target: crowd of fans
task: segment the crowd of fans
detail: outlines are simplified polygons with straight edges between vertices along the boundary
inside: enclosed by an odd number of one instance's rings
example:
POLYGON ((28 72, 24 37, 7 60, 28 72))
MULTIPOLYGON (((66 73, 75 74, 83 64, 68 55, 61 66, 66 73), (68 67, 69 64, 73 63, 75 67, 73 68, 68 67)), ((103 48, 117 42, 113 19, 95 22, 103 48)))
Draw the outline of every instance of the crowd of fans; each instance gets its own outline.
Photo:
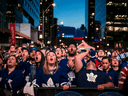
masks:
POLYGON ((29 94, 30 95, 34 95, 34 91, 33 88, 36 87, 62 87, 64 91, 65 90, 66 90, 70 87, 85 87, 90 88, 88 87, 96 88, 99 90, 104 90, 104 88, 128 88, 128 50, 120 50, 122 51, 116 50, 105 50, 102 48, 97 50, 93 47, 88 44, 83 40, 82 39, 82 43, 77 46, 75 42, 69 42, 68 47, 69 48, 63 48, 57 47, 59 48, 45 47, 40 50, 37 48, 32 48, 28 49, 26 45, 24 44, 20 47, 16 48, 15 45, 11 45, 9 50, 4 50, 0 49, 0 85, 1 91, 0 89, 0 94, 2 94, 2 91, 6 89, 7 92, 7 90, 11 92, 16 96, 17 95, 21 92, 25 95, 29 94))

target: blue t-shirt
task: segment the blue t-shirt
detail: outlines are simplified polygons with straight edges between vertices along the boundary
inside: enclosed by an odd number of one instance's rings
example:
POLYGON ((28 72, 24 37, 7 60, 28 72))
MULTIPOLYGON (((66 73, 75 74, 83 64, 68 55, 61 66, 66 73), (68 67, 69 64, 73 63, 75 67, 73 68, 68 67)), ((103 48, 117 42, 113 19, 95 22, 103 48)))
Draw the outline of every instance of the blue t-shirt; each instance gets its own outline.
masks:
POLYGON ((93 70, 87 70, 84 68, 82 68, 77 74, 76 72, 76 77, 77 87, 96 87, 100 84, 103 84, 108 82, 112 82, 109 77, 109 76, 102 72, 97 71, 93 70))

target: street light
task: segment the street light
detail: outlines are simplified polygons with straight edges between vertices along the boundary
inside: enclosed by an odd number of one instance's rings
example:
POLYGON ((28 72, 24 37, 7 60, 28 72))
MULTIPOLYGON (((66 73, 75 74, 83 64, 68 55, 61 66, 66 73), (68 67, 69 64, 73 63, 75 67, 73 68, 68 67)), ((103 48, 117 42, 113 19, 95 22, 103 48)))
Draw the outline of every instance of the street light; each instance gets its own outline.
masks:
MULTIPOLYGON (((51 40, 50 46, 52 46, 52 26, 53 28, 56 24, 57 26, 57 23, 63 24, 65 22, 61 21, 59 22, 58 22, 55 24, 51 26, 50 27, 50 42, 51 40)), ((57 39, 56 41, 56 46, 57 44, 57 39)))
MULTIPOLYGON (((47 10, 50 6, 57 6, 55 5, 57 4, 53 3, 51 4, 44 10, 42 10, 42 14, 43 12, 42 16, 43 20, 42 18, 43 25, 42 23, 42 36, 44 40, 44 18, 45 16, 44 15, 47 10)), ((42 41, 43 43, 43 40, 42 41)))

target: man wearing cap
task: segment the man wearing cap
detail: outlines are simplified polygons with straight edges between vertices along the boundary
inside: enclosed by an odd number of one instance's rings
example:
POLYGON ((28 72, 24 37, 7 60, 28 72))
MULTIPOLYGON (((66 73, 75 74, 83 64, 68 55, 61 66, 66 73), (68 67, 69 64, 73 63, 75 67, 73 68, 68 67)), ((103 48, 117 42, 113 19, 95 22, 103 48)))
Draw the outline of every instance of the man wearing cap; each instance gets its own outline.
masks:
POLYGON ((109 77, 109 76, 102 72, 97 71, 96 64, 94 62, 90 61, 86 64, 86 68, 83 67, 82 60, 89 52, 89 50, 86 50, 86 52, 82 52, 82 53, 76 55, 74 59, 75 63, 75 69, 76 75, 75 73, 76 77, 77 87, 93 87, 93 88, 95 87, 99 90, 103 90, 105 88, 110 88, 114 87, 114 85, 109 77))
POLYGON ((36 48, 31 48, 29 52, 30 52, 30 63, 35 63, 35 56, 37 50, 38 52, 38 49, 36 48))
POLYGON ((60 68, 61 67, 66 71, 69 78, 69 80, 71 83, 71 87, 76 87, 75 75, 74 68, 74 58, 76 55, 77 47, 76 46, 76 42, 75 41, 72 41, 68 42, 68 55, 66 59, 62 59, 59 64, 60 68))

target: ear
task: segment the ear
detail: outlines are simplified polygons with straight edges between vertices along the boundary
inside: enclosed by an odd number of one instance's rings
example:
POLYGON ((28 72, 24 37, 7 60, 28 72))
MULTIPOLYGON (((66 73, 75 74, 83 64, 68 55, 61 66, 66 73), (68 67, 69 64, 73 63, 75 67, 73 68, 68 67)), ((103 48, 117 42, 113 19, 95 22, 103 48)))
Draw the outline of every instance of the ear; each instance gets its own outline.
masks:
POLYGON ((18 63, 15 64, 18 65, 18 63))

